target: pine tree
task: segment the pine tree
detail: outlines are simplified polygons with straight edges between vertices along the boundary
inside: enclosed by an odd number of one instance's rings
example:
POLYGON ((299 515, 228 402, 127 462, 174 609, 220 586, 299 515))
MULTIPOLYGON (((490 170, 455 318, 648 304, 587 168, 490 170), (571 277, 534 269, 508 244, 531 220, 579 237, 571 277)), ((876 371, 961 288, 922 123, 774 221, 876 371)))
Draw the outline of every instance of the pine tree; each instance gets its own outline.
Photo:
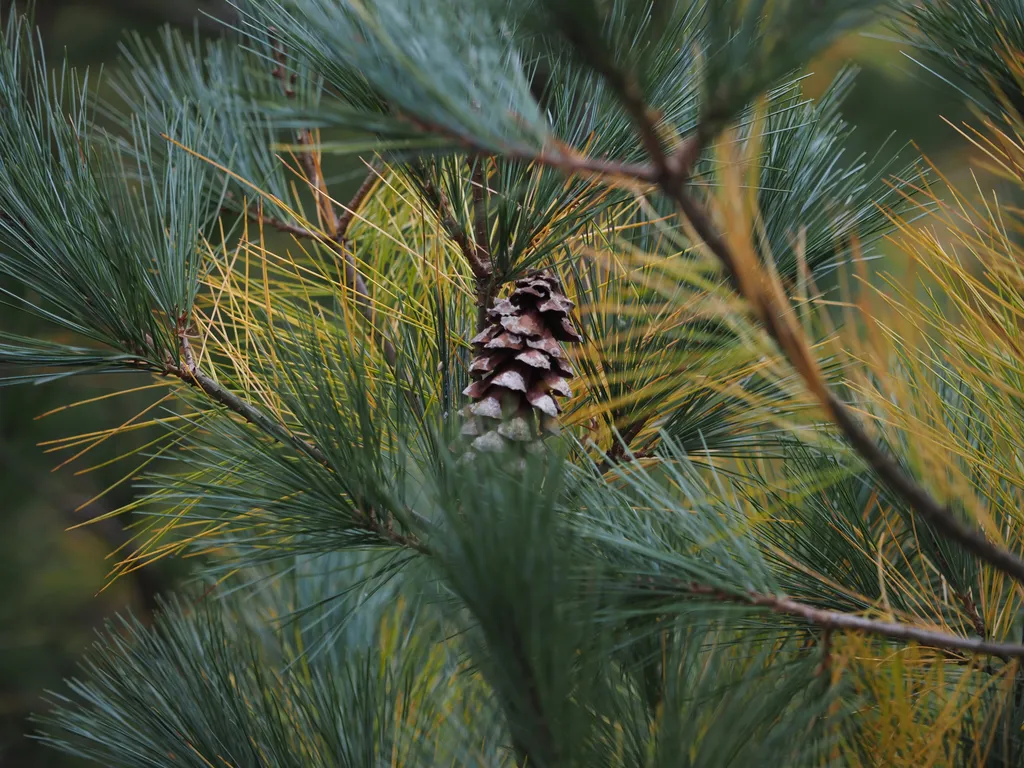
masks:
MULTIPOLYGON (((112 625, 39 722, 39 738, 104 766, 647 765, 1021 765, 1021 604, 1024 558, 1021 374, 1024 363, 1019 209, 938 196, 925 171, 842 155, 849 129, 838 112, 853 75, 847 71, 814 103, 801 94, 799 69, 839 36, 895 11, 878 0, 525 0, 248 0, 223 40, 129 40, 115 103, 95 103, 85 78, 47 65, 24 19, 7 20, 0 65, 0 272, 22 288, 8 298, 53 326, 45 339, 0 333, 0 362, 21 367, 20 383, 82 373, 147 372, 168 388, 151 409, 148 451, 125 477, 146 494, 130 505, 137 545, 114 576, 167 556, 189 556, 197 572, 191 591, 169 596, 152 626, 127 617, 112 625), (918 271, 852 289, 880 238, 891 237, 918 271)), ((989 165, 1024 187, 1024 130, 1007 101, 980 132, 989 165)), ((977 89, 1023 74, 1009 34, 997 68, 979 45, 959 47, 977 89)), ((924 21, 972 13, 976 0, 933 1, 894 18, 901 32, 940 39, 924 21)))

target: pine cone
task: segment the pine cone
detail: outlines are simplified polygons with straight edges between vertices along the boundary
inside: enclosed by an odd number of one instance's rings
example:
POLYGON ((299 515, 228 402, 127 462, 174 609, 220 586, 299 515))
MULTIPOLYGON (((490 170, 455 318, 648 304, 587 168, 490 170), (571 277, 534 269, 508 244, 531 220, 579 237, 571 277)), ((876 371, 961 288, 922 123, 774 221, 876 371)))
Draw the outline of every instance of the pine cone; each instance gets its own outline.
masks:
POLYGON ((573 303, 563 295, 558 279, 545 270, 517 281, 511 296, 498 301, 488 312, 489 325, 471 341, 476 350, 470 369, 473 381, 463 392, 475 401, 466 408, 462 434, 472 438, 471 451, 490 452, 504 450, 515 444, 534 449, 546 434, 558 432, 558 416, 561 410, 556 396, 572 396, 568 380, 575 375, 562 350, 560 342, 579 342, 583 340, 574 328, 570 318, 573 303))

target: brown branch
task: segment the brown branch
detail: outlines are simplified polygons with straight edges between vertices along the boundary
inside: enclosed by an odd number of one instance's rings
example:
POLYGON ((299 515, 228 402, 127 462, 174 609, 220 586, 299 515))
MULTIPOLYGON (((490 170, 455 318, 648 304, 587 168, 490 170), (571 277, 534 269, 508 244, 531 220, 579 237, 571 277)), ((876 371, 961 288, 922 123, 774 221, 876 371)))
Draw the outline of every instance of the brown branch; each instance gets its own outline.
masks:
POLYGON ((490 157, 499 157, 547 166, 567 173, 598 176, 606 181, 615 180, 634 184, 638 181, 648 184, 657 184, 661 175, 657 167, 652 164, 633 163, 583 155, 567 145, 554 144, 539 150, 526 147, 509 146, 498 150, 476 142, 469 138, 444 127, 407 115, 401 115, 403 119, 422 131, 444 137, 462 148, 471 158, 490 157))
POLYGON ((913 510, 943 535, 957 542, 965 549, 1024 584, 1024 561, 1011 552, 994 544, 979 530, 965 524, 948 508, 938 502, 871 439, 846 405, 804 365, 799 365, 792 352, 794 330, 784 319, 782 308, 777 307, 767 292, 753 297, 743 288, 731 250, 714 228, 706 211, 683 189, 675 198, 694 230, 726 269, 733 285, 742 296, 761 304, 759 314, 766 331, 795 366, 810 390, 819 397, 826 411, 848 442, 889 488, 906 501, 913 510))
POLYGON ((975 631, 980 637, 985 638, 988 636, 987 629, 984 621, 972 596, 959 590, 954 590, 954 593, 960 602, 968 617, 975 631))
POLYGON ((371 164, 367 175, 338 219, 337 228, 334 238, 339 243, 347 242, 347 232, 355 218, 356 214, 374 187, 380 176, 379 171, 375 164, 371 164))
MULTIPOLYGON (((255 209, 246 207, 244 214, 247 219, 253 222, 293 236, 299 239, 311 239, 325 241, 325 237, 303 226, 264 214, 261 206, 255 209)), ((233 212, 233 209, 225 206, 220 210, 224 212, 233 212)))
MULTIPOLYGON (((270 227, 299 239, 311 239, 319 242, 334 252, 341 262, 345 271, 344 276, 346 284, 353 287, 359 311, 367 322, 373 324, 376 329, 376 318, 367 285, 355 265, 349 250, 343 242, 339 242, 334 236, 321 233, 293 223, 263 214, 261 205, 257 210, 246 210, 245 215, 250 220, 270 227)), ((382 350, 389 365, 394 368, 397 361, 397 355, 393 346, 387 338, 382 336, 381 340, 382 350)))
POLYGON ((825 630, 851 631, 904 641, 915 642, 923 646, 943 650, 963 651, 971 654, 992 656, 1005 660, 1024 657, 1024 645, 989 641, 982 638, 966 638, 902 623, 882 621, 835 611, 819 609, 786 597, 769 595, 752 591, 738 595, 699 583, 692 583, 682 587, 683 592, 712 599, 721 602, 737 603, 766 608, 777 614, 800 618, 825 630))
POLYGON ((459 248, 466 260, 474 277, 479 273, 479 266, 476 261, 476 250, 468 235, 455 218, 450 202, 444 192, 436 189, 430 181, 424 177, 422 180, 425 196, 429 198, 435 209, 444 232, 459 248))
POLYGON ((486 176, 484 172, 483 160, 471 163, 471 188, 473 201, 474 223, 474 232, 476 251, 476 261, 482 274, 485 270, 487 261, 490 257, 489 236, 489 227, 487 207, 487 197, 486 176))
POLYGON ((295 435, 258 408, 224 387, 201 370, 196 361, 186 331, 183 326, 178 333, 184 365, 168 362, 164 368, 164 374, 175 376, 187 384, 202 391, 213 400, 237 414, 283 444, 290 445, 326 468, 331 469, 329 459, 318 446, 295 435))
POLYGON ((470 239, 469 235, 456 219, 450 203, 444 192, 435 188, 424 173, 421 181, 424 193, 436 210, 443 231, 459 248, 467 263, 473 276, 476 290, 475 303, 478 309, 477 330, 482 330, 486 322, 486 313, 494 290, 492 270, 487 249, 479 247, 478 242, 487 243, 486 219, 481 220, 481 216, 486 217, 486 211, 477 197, 483 190, 483 181, 479 180, 479 189, 474 181, 473 189, 476 225, 475 243, 470 239))
POLYGON ((321 159, 315 148, 316 142, 313 133, 308 129, 299 130, 297 139, 299 145, 305 148, 299 155, 299 159, 316 202, 319 215, 325 229, 333 239, 339 231, 339 221, 324 178, 321 167, 321 159))
POLYGON ((615 68, 602 66, 599 70, 614 91, 618 94, 623 106, 633 122, 642 144, 651 160, 659 182, 669 177, 671 173, 668 156, 664 152, 662 141, 657 128, 658 117, 652 113, 645 100, 636 79, 629 74, 615 68))
MULTIPOLYGON (((336 471, 329 459, 319 446, 292 433, 283 425, 258 408, 224 387, 201 370, 196 361, 183 320, 179 324, 178 335, 184 364, 168 361, 161 371, 164 375, 175 376, 188 385, 200 390, 213 400, 260 429, 266 434, 283 444, 291 446, 330 471, 336 471)), ((390 518, 383 520, 371 509, 361 514, 365 528, 398 546, 424 554, 428 553, 427 547, 414 536, 394 532, 390 518)), ((408 515, 424 523, 423 518, 412 510, 406 509, 408 515)))
MULTIPOLYGON (((504 155, 517 159, 532 161, 550 167, 577 174, 583 174, 629 181, 637 180, 649 184, 656 184, 660 173, 655 167, 645 164, 640 164, 583 156, 574 152, 552 151, 541 151, 537 153, 513 151, 512 155, 504 155)), ((489 157, 495 152, 482 152, 489 157)))
POLYGON ((598 471, 602 474, 608 471, 611 467, 620 463, 630 454, 629 448, 631 443, 643 429, 649 420, 650 416, 641 416, 625 427, 614 440, 613 444, 607 454, 606 459, 598 464, 598 471))
POLYGON ((969 590, 965 591, 958 585, 951 584, 944 574, 952 574, 952 570, 942 551, 937 549, 934 554, 934 558, 945 582, 950 584, 951 590, 963 609, 977 634, 984 638, 988 636, 986 625, 969 590))
POLYGON ((853 416, 846 405, 830 391, 826 391, 826 409, 849 442, 873 470, 924 519, 945 536, 956 541, 973 554, 1013 577, 1019 582, 1024 583, 1024 562, 1013 553, 991 542, 982 531, 966 524, 956 517, 952 510, 936 501, 928 492, 901 469, 899 465, 872 440, 853 416))

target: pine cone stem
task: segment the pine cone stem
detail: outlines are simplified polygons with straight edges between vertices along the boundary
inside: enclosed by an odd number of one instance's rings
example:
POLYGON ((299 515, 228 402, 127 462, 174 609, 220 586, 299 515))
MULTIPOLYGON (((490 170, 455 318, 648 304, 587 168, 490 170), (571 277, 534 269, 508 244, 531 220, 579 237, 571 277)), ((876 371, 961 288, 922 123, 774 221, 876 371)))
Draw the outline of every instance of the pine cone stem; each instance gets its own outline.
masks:
POLYGON ((477 310, 477 319, 476 330, 479 333, 486 329, 488 322, 488 314, 491 301, 491 292, 489 282, 483 285, 478 279, 477 284, 476 302, 477 310))
POLYGON ((484 164, 488 161, 484 158, 468 159, 471 172, 471 186, 473 205, 474 231, 473 256, 470 262, 476 284, 478 314, 477 333, 481 332, 486 327, 488 310, 490 306, 493 290, 493 267, 491 263, 489 235, 490 226, 488 212, 487 179, 484 164))

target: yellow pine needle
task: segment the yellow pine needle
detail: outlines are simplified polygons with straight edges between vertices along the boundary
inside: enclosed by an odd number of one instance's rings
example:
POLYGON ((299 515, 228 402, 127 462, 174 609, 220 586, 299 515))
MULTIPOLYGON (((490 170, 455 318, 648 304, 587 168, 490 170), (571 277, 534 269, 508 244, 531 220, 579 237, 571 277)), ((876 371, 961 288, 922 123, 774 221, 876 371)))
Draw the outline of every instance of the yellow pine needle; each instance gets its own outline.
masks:
POLYGON ((108 399, 158 388, 169 386, 173 382, 167 381, 160 381, 128 389, 121 389, 113 391, 97 396, 63 405, 38 415, 33 418, 39 420, 67 410, 85 405, 103 401, 108 399))
MULTIPOLYGON (((164 454, 168 450, 176 445, 179 441, 175 440, 162 448, 152 456, 146 458, 131 471, 115 481, 86 501, 75 508, 74 512, 78 512, 103 498, 107 494, 124 483, 136 477, 138 473, 164 454)), ((69 527, 67 530, 73 530, 98 520, 107 519, 116 515, 119 510, 105 514, 80 524, 69 527)))
POLYGON ((174 434, 164 434, 149 442, 115 457, 95 465, 75 471, 75 476, 79 476, 87 474, 111 465, 137 454, 163 442, 174 438, 174 434))
POLYGON ((198 413, 191 413, 174 416, 168 416, 132 424, 124 428, 116 427, 60 438, 39 442, 38 446, 47 448, 46 453, 50 453, 75 447, 91 441, 97 437, 113 433, 124 434, 159 425, 163 425, 189 419, 198 413))
POLYGON ((112 437, 119 434, 139 418, 174 398, 173 392, 162 397, 123 423, 118 427, 107 431, 99 437, 89 442, 88 446, 51 469, 51 472, 55 472, 84 455, 105 442, 112 437))

